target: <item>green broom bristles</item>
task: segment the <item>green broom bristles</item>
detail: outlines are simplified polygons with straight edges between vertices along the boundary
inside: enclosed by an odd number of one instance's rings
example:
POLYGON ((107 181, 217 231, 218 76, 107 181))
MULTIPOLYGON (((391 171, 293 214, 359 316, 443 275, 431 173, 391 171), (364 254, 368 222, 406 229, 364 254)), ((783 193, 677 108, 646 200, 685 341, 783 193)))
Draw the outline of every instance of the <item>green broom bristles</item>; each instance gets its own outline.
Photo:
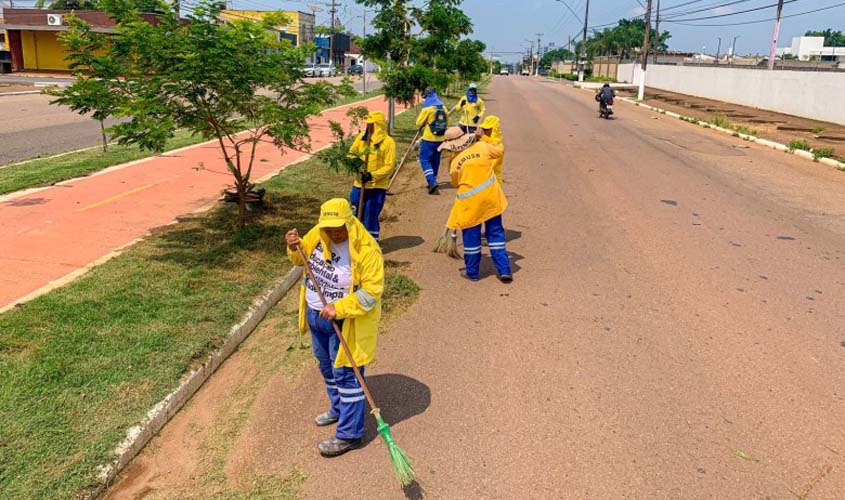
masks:
POLYGON ((384 440, 388 448, 390 455, 390 459, 393 465, 395 474, 402 487, 408 486, 414 482, 414 471, 406 455, 393 440, 388 424, 379 416, 377 416, 377 430, 384 440))
POLYGON ((449 244, 448 242, 450 230, 446 228, 441 236, 438 237, 435 243, 433 250, 436 253, 447 253, 449 248, 449 244))

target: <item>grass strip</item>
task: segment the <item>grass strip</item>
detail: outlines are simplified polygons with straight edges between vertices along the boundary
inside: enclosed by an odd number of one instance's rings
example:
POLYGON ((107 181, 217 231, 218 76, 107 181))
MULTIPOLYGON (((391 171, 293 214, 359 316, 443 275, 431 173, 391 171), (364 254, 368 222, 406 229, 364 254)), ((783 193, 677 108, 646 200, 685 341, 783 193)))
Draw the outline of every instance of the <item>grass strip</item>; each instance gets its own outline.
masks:
MULTIPOLYGON (((109 167, 140 159, 156 156, 156 153, 139 149, 137 146, 127 146, 111 145, 106 152, 99 148, 71 153, 54 158, 34 159, 18 165, 0 168, 0 195, 24 189, 47 186, 66 180, 91 174, 109 167)), ((184 130, 178 130, 173 138, 166 143, 165 152, 203 142, 209 140, 184 130)), ((382 90, 374 90, 366 93, 343 98, 332 106, 342 106, 374 97, 381 94, 382 90)))
MULTIPOLYGON (((250 213, 250 223, 242 230, 236 229, 236 206, 222 205, 207 213, 154 231, 154 235, 70 284, 0 315, 0 498, 78 498, 96 483, 96 468, 112 459, 111 453, 128 428, 140 421, 149 409, 177 386, 184 375, 223 342, 225 334, 261 292, 291 268, 282 247, 282 233, 293 226, 303 233, 314 224, 320 204, 328 198, 347 195, 352 179, 333 173, 313 159, 288 168, 264 184, 267 189, 265 209, 250 213)), ((395 137, 401 151, 406 149, 415 132, 414 111, 398 115, 395 137)), ((388 284, 404 302, 415 287, 401 277, 388 284)))

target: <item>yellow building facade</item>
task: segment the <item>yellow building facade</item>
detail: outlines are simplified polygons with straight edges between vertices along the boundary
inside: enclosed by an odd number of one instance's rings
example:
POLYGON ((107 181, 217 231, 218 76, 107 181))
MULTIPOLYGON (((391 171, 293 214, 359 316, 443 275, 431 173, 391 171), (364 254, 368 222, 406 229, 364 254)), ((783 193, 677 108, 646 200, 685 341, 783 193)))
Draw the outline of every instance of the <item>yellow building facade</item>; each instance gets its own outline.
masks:
MULTIPOLYGON (((315 35, 315 14, 296 11, 281 11, 290 21, 287 26, 278 26, 277 28, 285 31, 285 33, 296 36, 296 46, 300 46, 313 42, 315 35)), ((225 10, 220 13, 220 17, 225 20, 230 21, 248 19, 261 21, 268 14, 280 12, 280 11, 236 10, 225 10)))

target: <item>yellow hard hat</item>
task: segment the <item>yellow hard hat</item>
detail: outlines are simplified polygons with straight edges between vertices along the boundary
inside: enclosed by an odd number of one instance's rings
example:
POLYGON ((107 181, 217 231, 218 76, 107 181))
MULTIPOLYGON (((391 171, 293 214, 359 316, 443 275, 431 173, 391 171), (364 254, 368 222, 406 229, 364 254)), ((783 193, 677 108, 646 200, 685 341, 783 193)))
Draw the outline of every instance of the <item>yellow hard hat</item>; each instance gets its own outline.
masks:
POLYGON ((320 214, 317 226, 322 229, 325 228, 335 228, 340 227, 348 223, 353 217, 351 207, 348 200, 341 198, 334 198, 323 203, 321 207, 320 214))

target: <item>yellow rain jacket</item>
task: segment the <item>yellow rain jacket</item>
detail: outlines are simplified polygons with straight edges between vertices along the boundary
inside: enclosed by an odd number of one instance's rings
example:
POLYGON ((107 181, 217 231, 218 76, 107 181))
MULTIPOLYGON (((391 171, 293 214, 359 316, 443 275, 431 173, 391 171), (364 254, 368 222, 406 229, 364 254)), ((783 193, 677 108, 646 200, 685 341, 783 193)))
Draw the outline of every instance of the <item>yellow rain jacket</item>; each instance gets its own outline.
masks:
MULTIPOLYGON (((357 365, 364 366, 373 362, 376 350, 377 336, 382 310, 382 296, 384 285, 383 257, 379 245, 356 218, 350 217, 346 223, 349 234, 349 244, 353 283, 348 295, 333 303, 336 310, 338 319, 344 319, 342 333, 348 344, 357 365)), ((321 240, 325 259, 331 260, 330 240, 323 230, 316 226, 300 239, 302 248, 307 256, 311 254, 321 240)), ((299 300, 299 329, 302 334, 308 333, 306 291, 303 279, 299 300)), ((334 363, 335 368, 352 366, 341 347, 334 363)), ((304 264, 299 254, 288 249, 288 256, 292 263, 300 266, 304 264)))
POLYGON ((486 108, 480 95, 475 103, 468 103, 466 96, 463 96, 452 111, 452 113, 459 112, 459 124, 470 127, 476 127, 481 123, 480 119, 484 115, 486 108), (475 117, 479 117, 478 123, 473 122, 475 117))
MULTIPOLYGON (((377 111, 371 111, 366 120, 366 124, 374 124, 374 131, 369 143, 370 149, 369 155, 364 154, 368 145, 364 138, 365 131, 361 132, 356 138, 350 148, 350 155, 360 157, 367 160, 367 171, 373 175, 373 180, 366 185, 366 189, 387 189, 390 177, 394 169, 396 150, 395 141, 387 134, 386 119, 384 113, 377 111)), ((360 178, 356 177, 354 183, 354 187, 361 187, 360 178)))
POLYGON ((431 142, 441 142, 444 140, 444 136, 437 136, 432 133, 430 126, 434 121, 435 117, 436 106, 429 106, 422 109, 416 121, 416 125, 418 128, 423 127, 422 139, 431 142))
POLYGON ((493 160, 501 158, 504 149, 486 142, 477 142, 465 150, 456 154, 451 163, 450 172, 452 185, 457 187, 457 195, 446 226, 452 229, 464 229, 476 226, 490 219, 503 213, 508 204, 504 194, 493 170, 493 160))
POLYGON ((500 147, 502 150, 502 156, 493 160, 493 170, 500 185, 503 181, 502 175, 503 173, 504 149, 503 138, 500 126, 500 120, 497 116, 489 115, 483 121, 480 126, 484 130, 492 129, 492 132, 490 136, 486 135, 482 137, 481 141, 500 147))

